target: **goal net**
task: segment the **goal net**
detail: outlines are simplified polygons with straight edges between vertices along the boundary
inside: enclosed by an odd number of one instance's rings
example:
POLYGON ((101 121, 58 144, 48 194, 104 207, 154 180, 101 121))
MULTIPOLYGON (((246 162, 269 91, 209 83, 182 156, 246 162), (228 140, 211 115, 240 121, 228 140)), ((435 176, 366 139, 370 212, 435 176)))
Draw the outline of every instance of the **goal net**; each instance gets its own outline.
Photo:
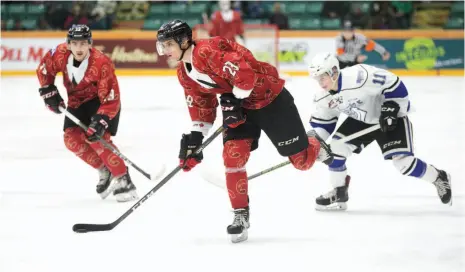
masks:
MULTIPOLYGON (((263 24, 257 25, 244 24, 244 31, 245 47, 249 49, 254 55, 256 59, 265 62, 272 63, 279 71, 278 62, 278 55, 279 51, 278 47, 279 43, 279 31, 277 27, 273 25, 267 25, 263 24)), ((209 25, 202 24, 194 27, 194 32, 193 34, 195 39, 201 39, 209 37, 208 33, 209 25)))

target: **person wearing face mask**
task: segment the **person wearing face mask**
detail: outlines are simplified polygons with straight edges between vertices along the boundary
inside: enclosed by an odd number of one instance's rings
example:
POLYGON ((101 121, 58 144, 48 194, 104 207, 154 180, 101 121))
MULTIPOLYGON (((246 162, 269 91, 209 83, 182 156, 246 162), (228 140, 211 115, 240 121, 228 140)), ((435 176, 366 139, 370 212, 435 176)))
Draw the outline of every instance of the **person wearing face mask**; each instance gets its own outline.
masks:
POLYGON ((74 25, 68 30, 67 41, 50 50, 42 59, 36 71, 40 85, 39 92, 48 109, 57 114, 62 113, 60 108, 65 108, 64 101, 54 83, 57 73, 62 72, 64 86, 68 95, 67 110, 76 117, 89 128, 86 132, 71 120, 66 117, 64 123, 64 142, 67 149, 73 153, 91 167, 99 171, 99 180, 96 190, 103 200, 112 193, 118 202, 130 201, 137 198, 136 187, 132 182, 127 168, 123 160, 102 145, 98 140, 102 138, 114 146, 110 136, 115 136, 117 132, 121 108, 120 91, 113 63, 110 58, 98 50, 92 47, 92 34, 90 28, 86 25, 74 25))

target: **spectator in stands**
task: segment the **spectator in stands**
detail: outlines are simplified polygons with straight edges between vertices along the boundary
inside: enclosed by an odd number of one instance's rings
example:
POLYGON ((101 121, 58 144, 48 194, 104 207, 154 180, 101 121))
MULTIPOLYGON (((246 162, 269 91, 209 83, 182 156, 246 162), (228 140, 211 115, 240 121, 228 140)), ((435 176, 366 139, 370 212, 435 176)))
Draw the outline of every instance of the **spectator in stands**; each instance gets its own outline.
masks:
POLYGON ((395 29, 396 27, 395 16, 395 12, 393 8, 388 1, 377 1, 373 3, 372 14, 372 21, 371 28, 374 29, 395 29))
POLYGON ((22 26, 22 22, 21 19, 15 19, 14 25, 12 30, 15 31, 22 31, 27 29, 22 26))
POLYGON ((48 23, 46 19, 42 16, 38 19, 38 25, 37 23, 38 27, 37 25, 38 30, 51 30, 52 28, 48 23))
POLYGON ((48 24, 52 29, 65 29, 64 27, 64 23, 69 13, 62 3, 56 2, 48 2, 47 4, 47 8, 46 15, 45 17, 48 24))
POLYGON ((362 12, 361 3, 357 2, 354 2, 350 4, 350 10, 349 12, 344 18, 345 21, 350 21, 352 24, 352 26, 358 29, 364 29, 368 27, 369 17, 369 15, 362 12))
POLYGON ((322 15, 327 18, 331 18, 332 19, 337 18, 341 18, 345 15, 347 10, 347 6, 345 2, 335 1, 325 1, 323 5, 322 15))
POLYGON ((77 24, 85 24, 85 25, 89 24, 89 20, 86 14, 86 10, 81 9, 81 5, 77 4, 75 4, 72 9, 72 14, 69 15, 65 21, 64 26, 65 29, 69 29, 72 25, 77 24))
POLYGON ((4 21, 2 18, 1 23, 1 30, 7 30, 6 25, 5 19, 4 21))
POLYGON ((413 9, 413 5, 411 1, 394 1, 391 3, 395 11, 395 16, 397 24, 397 27, 401 29, 406 29, 410 28, 411 17, 413 9))
POLYGON ((92 29, 98 30, 107 29, 107 20, 104 8, 100 6, 97 6, 92 10, 91 15, 91 22, 89 26, 92 29))
POLYGON ((275 3, 273 7, 273 13, 270 17, 269 19, 269 23, 277 26, 280 30, 284 30, 289 29, 288 17, 283 13, 282 14, 281 6, 279 3, 275 3))
POLYGON ((247 9, 247 14, 249 18, 263 18, 265 11, 264 13, 264 8, 262 2, 260 1, 254 1, 252 2, 248 2, 247 9))

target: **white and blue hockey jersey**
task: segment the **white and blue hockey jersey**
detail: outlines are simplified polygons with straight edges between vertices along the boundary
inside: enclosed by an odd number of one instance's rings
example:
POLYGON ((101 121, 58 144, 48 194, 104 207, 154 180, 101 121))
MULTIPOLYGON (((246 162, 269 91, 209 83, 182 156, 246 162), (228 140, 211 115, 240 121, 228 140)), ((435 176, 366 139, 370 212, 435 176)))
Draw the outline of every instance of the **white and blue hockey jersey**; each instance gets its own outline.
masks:
POLYGON ((310 120, 310 124, 325 141, 333 132, 341 112, 349 117, 368 124, 378 124, 381 111, 381 107, 384 102, 391 100, 396 102, 400 106, 399 117, 406 116, 409 111, 410 107, 407 89, 398 76, 386 70, 374 67, 369 65, 361 64, 342 69, 338 81, 338 88, 337 93, 332 95, 327 92, 319 92, 314 97, 315 109, 310 120))

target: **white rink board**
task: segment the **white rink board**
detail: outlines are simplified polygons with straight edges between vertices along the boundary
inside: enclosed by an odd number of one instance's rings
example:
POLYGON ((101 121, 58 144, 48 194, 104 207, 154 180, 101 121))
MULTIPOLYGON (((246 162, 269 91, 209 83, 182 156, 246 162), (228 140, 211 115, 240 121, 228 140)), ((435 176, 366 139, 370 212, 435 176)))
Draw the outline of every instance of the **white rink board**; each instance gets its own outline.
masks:
POLYGON ((65 38, 61 39, 51 38, 36 38, 32 39, 14 38, 2 39, 1 50, 1 55, 0 57, 2 70, 9 71, 32 71, 37 69, 41 59, 49 50, 66 41, 65 38))
MULTIPOLYGON (((377 146, 370 146, 360 155, 349 158, 348 168, 352 178, 349 209, 346 213, 319 213, 314 210, 314 198, 329 189, 326 168, 319 164, 309 171, 303 173, 288 166, 250 182, 251 210, 251 225, 248 242, 232 246, 226 236, 226 226, 233 221, 227 193, 200 179, 201 171, 210 168, 218 175, 222 176, 221 143, 219 138, 204 151, 205 160, 191 173, 180 173, 113 231, 105 233, 74 234, 70 229, 74 223, 108 223, 120 216, 132 204, 117 204, 112 197, 102 202, 95 193, 97 173, 66 151, 62 138, 62 117, 46 110, 38 94, 36 78, 1 78, 0 103, 0 123, 3 129, 0 135, 0 165, 2 176, 0 180, 0 271, 10 272, 155 271, 171 272, 186 271, 221 272, 254 271, 308 271, 455 272, 464 271, 465 213, 463 159, 464 149, 463 77, 403 77, 416 111, 412 116, 416 152, 419 158, 449 171, 453 177, 454 203, 452 207, 441 204, 432 185, 398 174, 391 162, 384 162, 377 146)), ((120 127, 115 142, 123 153, 150 173, 152 167, 165 160, 169 169, 175 168, 181 134, 189 128, 190 123, 182 91, 174 77, 121 77, 120 81, 123 103, 120 127)), ((292 93, 307 129, 315 83, 307 78, 293 78, 286 86, 292 93)), ((252 153, 248 167, 250 175, 283 160, 263 133, 259 150, 252 153)), ((155 185, 131 169, 132 177, 142 195, 155 185)))

